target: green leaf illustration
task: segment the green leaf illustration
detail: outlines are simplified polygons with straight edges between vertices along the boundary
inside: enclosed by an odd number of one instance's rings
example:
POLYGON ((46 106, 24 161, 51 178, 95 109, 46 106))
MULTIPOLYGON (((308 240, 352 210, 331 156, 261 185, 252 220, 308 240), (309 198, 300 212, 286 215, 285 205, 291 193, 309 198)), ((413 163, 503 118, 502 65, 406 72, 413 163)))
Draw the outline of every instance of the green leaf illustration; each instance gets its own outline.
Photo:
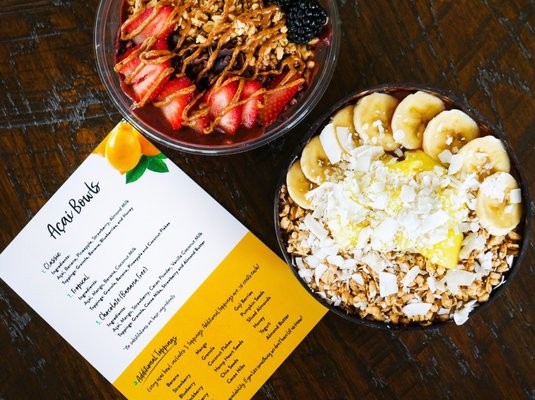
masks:
POLYGON ((136 166, 136 167, 126 173, 126 183, 128 184, 136 181, 143 175, 147 168, 149 163, 149 158, 145 156, 141 156, 140 160, 136 166))
POLYGON ((161 160, 166 159, 167 159, 166 155, 162 153, 160 153, 154 156, 153 157, 153 158, 161 160))
POLYGON ((165 162, 157 156, 155 156, 149 158, 149 162, 147 168, 148 169, 154 172, 160 173, 164 173, 169 172, 169 170, 165 162))

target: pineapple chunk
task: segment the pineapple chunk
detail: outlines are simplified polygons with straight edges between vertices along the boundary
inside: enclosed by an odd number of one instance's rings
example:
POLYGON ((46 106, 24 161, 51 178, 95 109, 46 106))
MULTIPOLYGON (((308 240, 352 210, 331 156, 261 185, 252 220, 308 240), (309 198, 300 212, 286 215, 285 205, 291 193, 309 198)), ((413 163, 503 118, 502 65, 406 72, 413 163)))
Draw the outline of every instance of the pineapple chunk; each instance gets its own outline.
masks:
POLYGON ((389 168, 402 172, 406 174, 412 174, 427 171, 431 171, 437 166, 443 168, 442 164, 441 164, 425 153, 420 150, 415 151, 407 151, 405 154, 405 160, 394 163, 389 165, 389 168))
POLYGON ((421 249, 421 254, 434 263, 445 268, 452 269, 456 267, 459 261, 459 255, 464 237, 463 233, 455 233, 453 229, 449 229, 448 238, 435 244, 431 247, 421 249))

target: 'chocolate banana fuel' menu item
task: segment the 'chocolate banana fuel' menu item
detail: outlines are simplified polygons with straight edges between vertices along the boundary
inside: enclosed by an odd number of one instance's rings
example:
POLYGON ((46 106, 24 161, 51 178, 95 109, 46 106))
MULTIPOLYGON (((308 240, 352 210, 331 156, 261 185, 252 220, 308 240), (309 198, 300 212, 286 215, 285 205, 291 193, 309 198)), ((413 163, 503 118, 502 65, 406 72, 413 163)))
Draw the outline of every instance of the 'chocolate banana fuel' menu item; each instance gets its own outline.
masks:
POLYGON ((5 250, 0 256, 0 277, 10 286, 84 357, 129 399, 246 399, 253 395, 323 316, 326 310, 305 291, 283 261, 279 258, 149 142, 129 125, 121 121, 5 250))

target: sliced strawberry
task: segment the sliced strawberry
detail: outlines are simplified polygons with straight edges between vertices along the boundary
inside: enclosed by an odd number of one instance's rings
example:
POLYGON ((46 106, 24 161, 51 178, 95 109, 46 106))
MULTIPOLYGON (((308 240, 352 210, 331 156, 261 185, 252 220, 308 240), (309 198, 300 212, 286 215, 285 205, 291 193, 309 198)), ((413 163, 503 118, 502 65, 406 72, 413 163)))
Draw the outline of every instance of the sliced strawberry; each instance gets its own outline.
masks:
MULTIPOLYGON (((215 91, 211 90, 208 96, 208 103, 210 116, 213 118, 219 117, 227 106, 230 105, 239 87, 239 82, 236 80, 226 83, 221 87, 215 91)), ((242 114, 242 106, 238 106, 233 108, 225 114, 217 125, 229 135, 235 134, 241 122, 242 114)))
MULTIPOLYGON (((183 112, 185 108, 192 99, 194 95, 193 91, 182 94, 172 98, 169 102, 160 108, 168 122, 169 122, 173 129, 177 130, 181 128, 183 123, 183 112)), ((163 101, 177 92, 194 85, 187 77, 179 77, 181 78, 171 80, 166 83, 155 100, 157 102, 161 102, 163 101)))
MULTIPOLYGON (((300 85, 297 84, 284 89, 274 91, 266 96, 264 107, 260 112, 259 118, 263 126, 270 126, 278 117, 290 100, 295 96, 299 89, 300 85)), ((278 76, 270 85, 270 88, 276 89, 280 84, 286 78, 287 74, 278 76)), ((302 77, 299 73, 295 72, 290 78, 290 79, 283 84, 286 85, 302 77)), ((292 72, 288 72, 289 75, 292 72)))
POLYGON ((242 116, 242 125, 247 128, 253 128, 255 127, 261 105, 263 101, 263 95, 261 94, 251 97, 257 92, 262 89, 262 85, 257 81, 246 81, 243 88, 240 99, 241 100, 250 99, 243 105, 242 116))
MULTIPOLYGON (((162 75, 167 69, 171 67, 171 63, 169 60, 162 63, 146 64, 136 72, 135 72, 141 63, 140 57, 134 57, 133 59, 121 67, 118 71, 120 73, 129 80, 129 85, 131 85, 134 96, 134 100, 139 103, 144 100, 141 106, 150 101, 158 94, 163 86, 169 80, 169 74, 162 79, 162 75)), ((167 44, 161 40, 156 42, 152 48, 154 50, 167 50, 167 44)), ((124 60, 142 45, 138 45, 127 52, 120 60, 124 60)))
POLYGON ((201 116, 189 122, 189 126, 198 133, 200 134, 204 134, 204 129, 208 126, 210 121, 209 120, 208 116, 201 116))
MULTIPOLYGON (((139 58, 140 57, 135 57, 127 63, 121 66, 121 68, 117 71, 122 74, 125 78, 131 75, 141 62, 139 58)), ((139 45, 130 49, 121 57, 120 61, 124 60, 140 47, 140 45, 139 45)))
POLYGON ((173 10, 173 6, 162 6, 164 7, 159 7, 155 10, 154 8, 149 8, 139 14, 138 17, 133 20, 123 28, 126 33, 129 34, 133 32, 141 26, 147 19, 152 18, 148 24, 135 36, 131 39, 137 44, 142 43, 147 37, 154 36, 165 41, 173 29, 168 23, 169 16, 173 10))

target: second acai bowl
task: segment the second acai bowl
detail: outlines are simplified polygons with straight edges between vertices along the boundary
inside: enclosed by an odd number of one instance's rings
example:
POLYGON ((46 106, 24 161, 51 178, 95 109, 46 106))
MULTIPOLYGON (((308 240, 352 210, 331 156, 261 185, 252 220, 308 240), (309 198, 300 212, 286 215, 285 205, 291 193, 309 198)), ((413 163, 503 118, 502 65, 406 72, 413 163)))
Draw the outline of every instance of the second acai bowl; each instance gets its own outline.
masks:
POLYGON ((125 118, 147 136, 170 147, 194 153, 211 154, 228 154, 253 149, 284 134, 301 121, 320 99, 332 77, 339 45, 339 19, 335 2, 312 0, 127 0, 102 0, 98 8, 95 30, 95 44, 99 74, 110 96, 125 118))
POLYGON ((427 327, 444 325, 448 320, 462 325, 474 309, 479 310, 500 292, 516 271, 525 250, 529 227, 524 205, 529 204, 528 193, 514 157, 504 137, 472 109, 433 89, 413 86, 387 85, 358 92, 335 105, 328 114, 317 122, 283 174, 276 198, 275 217, 278 240, 286 260, 302 284, 321 302, 336 313, 357 322, 380 327, 427 327))

